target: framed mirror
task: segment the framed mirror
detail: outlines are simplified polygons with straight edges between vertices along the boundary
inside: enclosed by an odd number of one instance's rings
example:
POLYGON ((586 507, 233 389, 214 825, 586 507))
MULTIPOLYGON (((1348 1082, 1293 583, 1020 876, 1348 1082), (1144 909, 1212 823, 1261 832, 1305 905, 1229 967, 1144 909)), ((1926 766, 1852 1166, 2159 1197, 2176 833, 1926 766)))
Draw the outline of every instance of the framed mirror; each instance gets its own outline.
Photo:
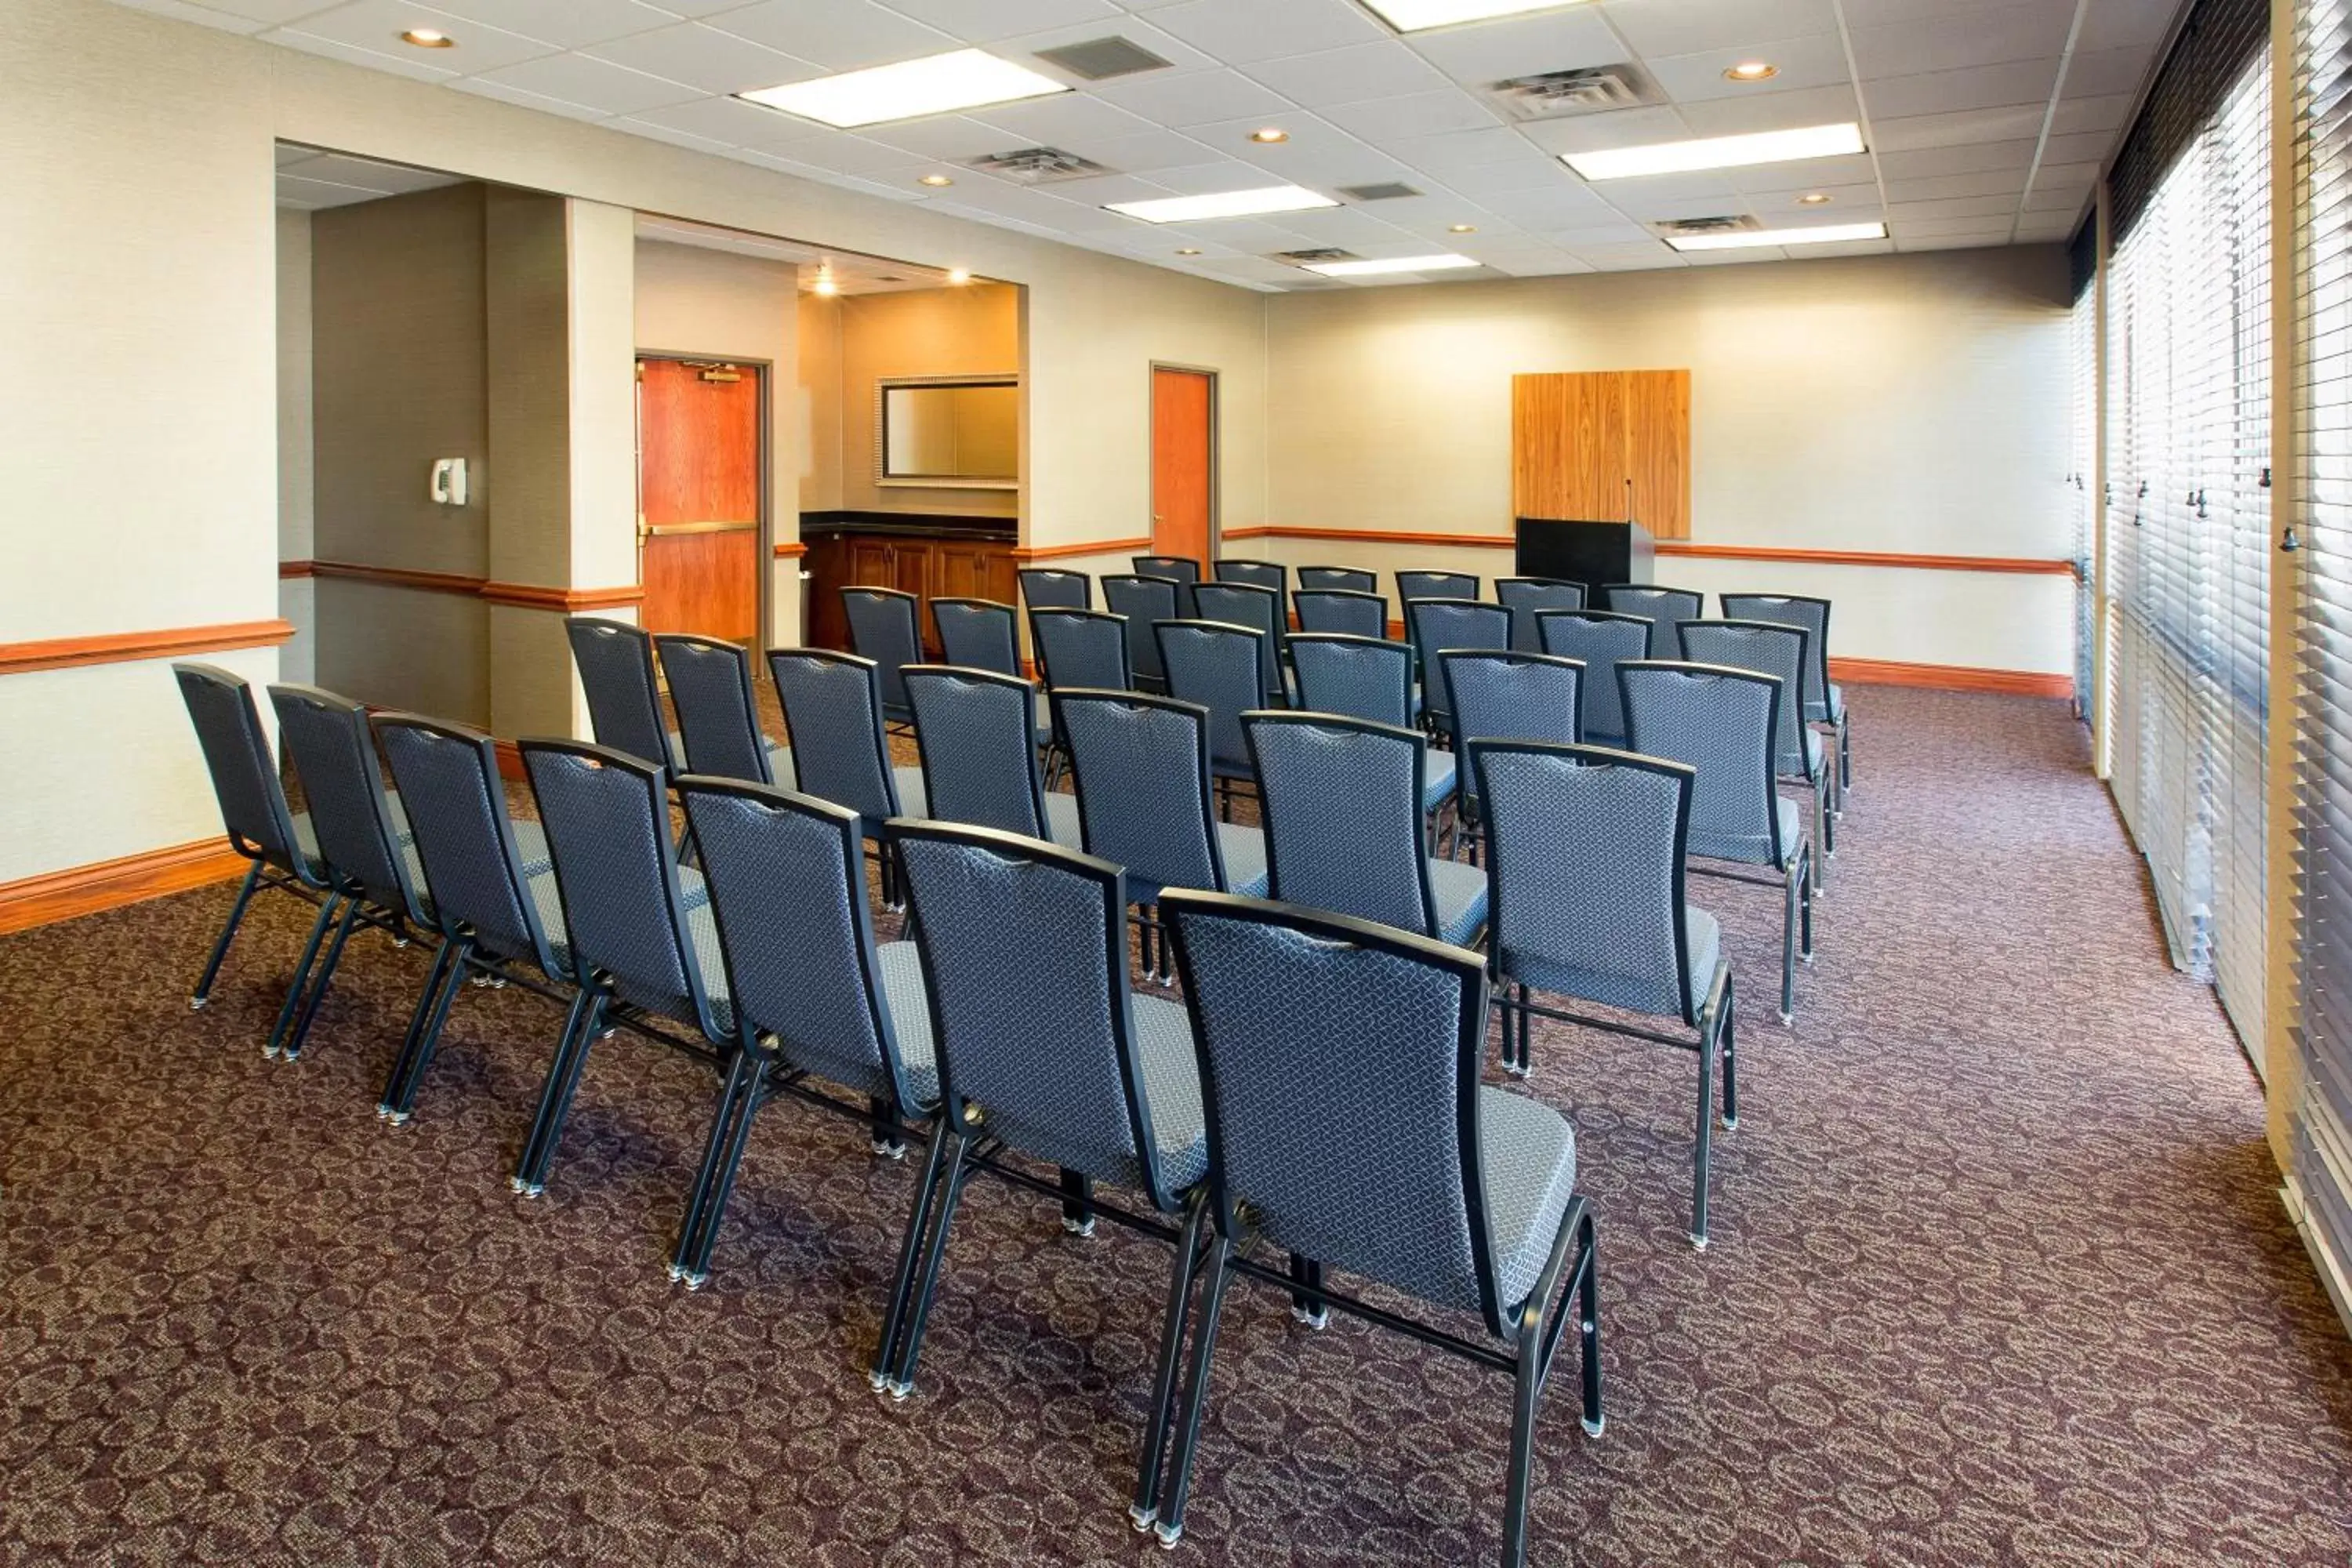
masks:
POLYGON ((917 487, 1013 489, 1018 487, 1019 378, 1012 375, 978 375, 961 377, 886 378, 877 383, 877 479, 878 484, 917 487))

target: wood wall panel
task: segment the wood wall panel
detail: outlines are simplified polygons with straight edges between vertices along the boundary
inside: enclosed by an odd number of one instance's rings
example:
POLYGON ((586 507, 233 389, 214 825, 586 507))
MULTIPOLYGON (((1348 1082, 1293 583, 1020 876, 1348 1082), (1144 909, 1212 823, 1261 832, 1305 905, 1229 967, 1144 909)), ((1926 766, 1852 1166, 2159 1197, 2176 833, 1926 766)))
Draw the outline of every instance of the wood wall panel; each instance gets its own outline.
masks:
POLYGON ((1690 374, 1685 370, 1520 374, 1513 377, 1513 508, 1516 516, 1614 521, 1632 514, 1658 539, 1686 539, 1690 524, 1690 374))
POLYGON ((1688 370, 1629 371, 1618 378, 1622 396, 1625 476, 1631 480, 1632 515, 1657 540, 1685 540, 1691 533, 1691 375, 1688 370))

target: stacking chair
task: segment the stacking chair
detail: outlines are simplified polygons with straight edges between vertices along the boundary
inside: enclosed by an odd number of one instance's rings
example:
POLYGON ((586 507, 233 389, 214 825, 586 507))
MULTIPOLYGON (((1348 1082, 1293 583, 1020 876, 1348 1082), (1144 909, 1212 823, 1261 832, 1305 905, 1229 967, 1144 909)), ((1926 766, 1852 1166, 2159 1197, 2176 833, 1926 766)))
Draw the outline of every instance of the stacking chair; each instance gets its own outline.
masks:
POLYGON ((467 978, 509 983, 569 1006, 556 1051, 559 1059, 568 1051, 587 1011, 586 993, 575 987, 568 932, 551 864, 534 868, 527 861, 527 847, 543 847, 541 827, 511 819, 493 741, 488 735, 414 715, 385 713, 372 720, 377 741, 410 818, 436 932, 444 943, 436 977, 386 1079, 377 1114, 397 1126, 407 1122, 458 993, 467 978))
POLYGON ((1450 649, 1507 650, 1511 645, 1512 614, 1499 605, 1472 601, 1423 598, 1406 603, 1409 629, 1423 675, 1424 724, 1434 733, 1453 745, 1456 735, 1451 696, 1447 689, 1445 670, 1437 655, 1450 649))
POLYGON ((1717 920, 1685 901, 1684 875, 1693 771, 1685 764, 1598 748, 1516 741, 1474 742, 1469 758, 1489 820, 1491 904, 1487 950, 1503 1023, 1505 1067, 1522 1077, 1531 1071, 1529 1019, 1536 1015, 1696 1052, 1699 1068, 1690 1239, 1706 1247, 1715 1077, 1719 1058, 1725 1128, 1738 1125, 1733 982, 1717 920), (1536 1003, 1538 990, 1623 1012, 1673 1018, 1692 1031, 1690 1038, 1536 1003))
POLYGON ((912 724, 900 673, 907 665, 923 662, 917 596, 898 590, 879 587, 850 586, 841 589, 854 653, 874 662, 879 674, 883 712, 887 722, 912 724))
POLYGON ((1477 600, 1480 593, 1480 579, 1473 574, 1437 571, 1399 570, 1394 574, 1401 602, 1408 605, 1416 599, 1432 598, 1477 600))
POLYGON ((1025 568, 1017 573, 1022 599, 1031 612, 1050 608, 1091 609, 1093 605, 1092 579, 1087 573, 1054 568, 1025 568))
POLYGON ((905 680, 915 716, 928 816, 937 821, 967 823, 1076 847, 1081 840, 1077 801, 1069 795, 1044 792, 1033 730, 1039 692, 1033 681, 982 671, 943 666, 908 666, 905 680))
POLYGON ((1426 739, 1413 730, 1316 712, 1257 711, 1245 716, 1245 728, 1257 769, 1269 862, 1271 899, 1374 921, 1463 947, 1474 943, 1485 928, 1489 894, 1485 875, 1475 867, 1432 856, 1422 801, 1426 739))
POLYGON ((930 1117, 939 1097, 928 1004, 918 952, 910 941, 877 944, 866 891, 857 815, 824 801, 730 781, 689 775, 676 785, 703 854, 712 913, 740 1036, 671 1266, 671 1276, 695 1289, 709 1279, 710 1256, 755 1116, 764 1102, 781 1092, 837 1114, 866 1120, 877 1154, 903 1156, 900 1126, 930 1117), (863 1107, 824 1092, 823 1085, 865 1099, 863 1107))
POLYGON ((1191 558, 1159 555, 1139 555, 1131 558, 1132 571, 1138 574, 1165 578, 1179 584, 1178 601, 1181 618, 1195 618, 1198 613, 1193 604, 1192 592, 1202 582, 1200 563, 1191 558))
POLYGON ((1830 679, 1828 655, 1831 601, 1818 597, 1758 594, 1727 594, 1720 596, 1723 614, 1728 619, 1786 624, 1801 626, 1811 634, 1802 697, 1805 723, 1832 730, 1839 760, 1837 800, 1840 812, 1851 780, 1851 757, 1848 716, 1842 688, 1830 679))
MULTIPOLYGON (((1400 728, 1413 728, 1418 717, 1418 701, 1412 678, 1413 659, 1410 646, 1402 642, 1339 635, 1298 633, 1292 637, 1292 649, 1301 708, 1400 728)), ((1433 752, 1425 754, 1423 809, 1435 830, 1442 823, 1459 826, 1452 809, 1457 805, 1457 760, 1452 752, 1433 752)))
POLYGON ((823 649, 770 649, 768 660, 797 760, 800 791, 857 813, 864 838, 876 846, 885 905, 898 903, 895 869, 882 835, 883 825, 895 816, 927 815, 921 768, 892 765, 884 724, 879 671, 873 661, 823 649))
POLYGON ((1276 596, 1275 603, 1278 605, 1287 604, 1289 588, 1288 569, 1283 563, 1255 560, 1223 558, 1212 562, 1212 575, 1215 582, 1251 584, 1272 590, 1276 596))
POLYGON ((1584 667, 1580 688, 1580 729, 1584 743, 1622 747, 1626 732, 1615 670, 1621 660, 1646 658, 1651 625, 1640 617, 1596 610, 1570 611, 1555 610, 1536 612, 1541 651, 1548 655, 1574 659, 1584 667))
POLYGON ((1380 639, 1389 636, 1387 601, 1375 592, 1335 589, 1313 589, 1303 587, 1294 594, 1293 602, 1301 633, 1330 633, 1380 639))
POLYGON ((1212 776, 1216 782, 1221 816, 1229 820, 1234 788, 1255 781, 1253 763, 1241 716, 1263 706, 1264 671, 1263 633, 1229 623, 1194 620, 1160 622, 1154 628, 1168 677, 1171 697, 1202 707, 1209 714, 1208 742, 1212 776))
MULTIPOLYGON (((740 1050, 728 981, 706 892, 690 907, 670 847, 667 777, 663 771, 611 748, 558 740, 523 739, 518 748, 551 847, 571 963, 585 1011, 548 1068, 534 1121, 510 1184, 523 1196, 540 1196, 592 1046, 617 1026, 733 1073, 740 1050), (698 1031, 689 1037, 657 1026, 665 1021, 698 1031)), ((698 1209, 699 1193, 689 1193, 687 1213, 698 1209)))
POLYGON ((1330 590, 1376 594, 1379 583, 1374 573, 1360 569, 1322 566, 1303 566, 1297 569, 1299 590, 1330 590))
POLYGON ((1483 1084, 1486 979, 1475 956, 1388 929, 1262 902, 1185 892, 1169 899, 1209 1129, 1209 1205, 1214 1231, 1191 1363, 1165 1484, 1136 1511, 1168 1545, 1179 1540, 1225 1292, 1237 1274, 1307 1297, 1318 1314, 1332 1308, 1512 1375, 1515 1387, 1501 1560, 1522 1564, 1538 1406, 1566 1330, 1576 1328, 1583 1431, 1603 1433, 1595 1223, 1577 1192, 1573 1131, 1559 1113, 1528 1097, 1483 1084), (1326 1268, 1353 1273, 1451 1313, 1476 1314, 1484 1333, 1476 1337, 1439 1329, 1324 1286, 1326 1268), (1311 1261, 1285 1275, 1249 1257, 1260 1242, 1311 1261))
POLYGON ((1017 677, 1022 673, 1018 646, 1017 612, 1013 605, 984 598, 933 598, 930 605, 944 664, 1017 677))
POLYGON ((598 617, 571 617, 564 624, 589 710, 592 730, 598 742, 677 773, 684 760, 680 736, 664 721, 651 634, 631 623, 598 617))
POLYGON ((1141 969, 1162 978, 1171 975, 1163 944, 1154 948, 1160 931, 1155 907, 1163 889, 1184 888, 1260 896, 1267 887, 1265 841, 1259 828, 1215 820, 1208 740, 1211 714, 1198 704, 1127 692, 1064 689, 1054 695, 1060 726, 1068 737, 1085 852, 1125 868, 1128 899, 1137 912, 1141 969))
MULTIPOLYGON (((1132 689, 1136 685, 1131 647, 1139 629, 1118 614, 1076 610, 1032 611, 1032 642, 1036 651, 1037 668, 1049 693, 1065 686, 1097 689, 1132 689)), ((1067 755, 1066 738, 1055 729, 1046 782, 1048 787, 1057 786, 1067 755)))
POLYGON ((1802 673, 1810 658, 1810 634, 1800 626, 1781 623, 1689 621, 1678 627, 1685 659, 1754 671, 1780 680, 1782 698, 1777 714, 1774 744, 1776 772, 1782 780, 1804 784, 1812 794, 1814 807, 1813 838, 1819 848, 1811 877, 1816 893, 1827 878, 1826 861, 1836 855, 1835 811, 1838 802, 1836 772, 1829 763, 1821 735, 1803 718, 1801 702, 1802 673))
POLYGON ((789 748, 766 737, 761 730, 750 655, 740 644, 728 640, 677 634, 659 634, 654 637, 685 744, 684 752, 701 773, 792 786, 796 781, 789 748))
POLYGON ((1511 612, 1511 648, 1523 653, 1542 652, 1536 616, 1541 611, 1560 609, 1580 610, 1586 606, 1586 589, 1581 583, 1531 577, 1497 578, 1495 584, 1496 601, 1511 612))
POLYGON ((1704 613, 1704 596, 1698 592, 1655 585, 1622 584, 1602 585, 1601 608, 1615 613, 1633 616, 1650 622, 1650 634, 1645 657, 1654 659, 1684 658, 1675 637, 1680 622, 1698 619, 1704 613))
POLYGON ((892 1300, 872 1377, 899 1398, 911 1392, 928 1316, 963 1184, 976 1168, 1062 1202, 1065 1225, 1084 1235, 1096 1216, 1176 1243, 1132 1514, 1150 1520, 1171 1394, 1206 1219, 1200 1184, 1206 1161, 1197 1059, 1182 1006, 1129 990, 1124 881, 1118 868, 1094 858, 988 829, 898 823, 892 829, 908 878, 940 1077, 940 1106, 902 1248, 899 1275, 909 1286, 892 1300), (1097 1182, 1139 1194, 1139 1208, 1096 1202, 1097 1182))
POLYGON ((1741 668, 1675 661, 1629 661, 1618 667, 1633 751, 1685 764, 1693 771, 1687 850, 1695 858, 1771 868, 1779 876, 1769 879, 1694 865, 1690 870, 1724 879, 1780 888, 1783 894, 1783 956, 1780 1016, 1785 1026, 1792 1020, 1794 979, 1801 925, 1803 958, 1810 964, 1813 952, 1811 860, 1815 851, 1795 804, 1777 793, 1774 744, 1788 691, 1773 678, 1741 668))
MULTIPOLYGON (((1532 652, 1454 649, 1437 655, 1454 710, 1455 731, 1463 745, 1482 739, 1519 739, 1573 745, 1580 742, 1582 666, 1575 660, 1532 652)), ((1461 816, 1473 834, 1471 862, 1478 863, 1479 814, 1474 779, 1465 774, 1461 816)))
POLYGON ((1192 593, 1200 619, 1245 626, 1261 633, 1260 656, 1262 695, 1256 706, 1286 706, 1289 694, 1284 672, 1285 618, 1280 594, 1257 584, 1237 582, 1203 584, 1192 593))
POLYGON ((1158 621, 1177 618, 1180 585, 1169 579, 1137 575, 1106 575, 1102 584, 1106 605, 1110 612, 1125 618, 1128 624, 1127 642, 1133 663, 1134 684, 1139 690, 1164 693, 1166 685, 1156 640, 1150 630, 1158 621))
POLYGON ((340 915, 341 896, 330 882, 310 818, 290 812, 247 681, 223 668, 181 661, 172 667, 206 763, 230 847, 250 865, 189 1002, 193 1010, 206 1006, 215 979, 256 891, 266 888, 284 890, 320 906, 307 943, 264 1051, 274 1054, 290 1026, 329 928, 340 915))

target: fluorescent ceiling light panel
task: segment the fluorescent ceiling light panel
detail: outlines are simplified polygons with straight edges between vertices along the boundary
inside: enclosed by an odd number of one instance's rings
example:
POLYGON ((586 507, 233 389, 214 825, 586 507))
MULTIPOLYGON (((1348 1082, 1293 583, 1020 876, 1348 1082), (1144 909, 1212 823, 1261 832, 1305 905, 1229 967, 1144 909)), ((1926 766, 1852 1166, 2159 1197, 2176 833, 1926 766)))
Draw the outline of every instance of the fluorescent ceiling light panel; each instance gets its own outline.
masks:
POLYGON ((1476 267, 1482 265, 1474 258, 1456 254, 1444 253, 1408 258, 1352 260, 1306 265, 1305 269, 1328 277, 1342 278, 1436 271, 1476 267))
POLYGON ((1843 123, 1562 154, 1563 161, 1587 181, 1694 172, 1862 153, 1866 150, 1858 126, 1843 123))
POLYGON ((740 93, 742 99, 839 128, 850 129, 1071 91, 1066 85, 979 49, 963 50, 740 93))
POLYGON ((1578 0, 1364 0, 1365 5, 1400 32, 1410 32, 1561 8, 1578 0))
POLYGON ((1880 221, 1856 224, 1700 235, 1671 238, 1667 242, 1677 250, 1685 252, 1842 242, 1880 240, 1887 237, 1885 225, 1880 221))
POLYGON ((1286 184, 1203 195, 1181 196, 1107 204, 1108 210, 1152 223, 1180 223, 1337 206, 1334 199, 1296 185, 1286 184))

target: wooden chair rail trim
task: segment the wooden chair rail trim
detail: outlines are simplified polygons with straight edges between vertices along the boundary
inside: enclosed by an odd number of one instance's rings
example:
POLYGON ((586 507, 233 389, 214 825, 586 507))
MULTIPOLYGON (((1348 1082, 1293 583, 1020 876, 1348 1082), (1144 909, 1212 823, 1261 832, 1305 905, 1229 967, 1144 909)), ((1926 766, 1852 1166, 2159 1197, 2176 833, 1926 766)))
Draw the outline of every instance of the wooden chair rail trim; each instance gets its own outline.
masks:
POLYGON ((494 605, 564 612, 635 605, 644 602, 645 592, 641 584, 581 589, 509 583, 490 582, 480 590, 481 597, 494 605))
POLYGON ((280 562, 280 578, 332 578, 479 598, 490 604, 512 607, 566 612, 629 605, 643 602, 642 585, 629 584, 598 588, 572 588, 495 581, 464 574, 403 569, 359 563, 320 560, 280 562))
MULTIPOLYGON (((1709 544, 1683 541, 1658 541, 1654 546, 1657 556, 1764 561, 1888 568, 1986 572, 2005 574, 2073 575, 2076 565, 2069 560, 1709 544)), ((1263 537, 1343 541, 1386 544, 1419 544, 1459 548, 1509 549, 1517 542, 1511 535, 1395 531, 1267 525, 1225 531, 1221 537, 1227 542, 1263 537)))
POLYGON ((199 841, 164 847, 0 884, 0 935, 16 932, 203 886, 241 874, 249 864, 217 835, 199 841))
POLYGON ((805 542, 796 541, 778 542, 773 547, 774 557, 789 559, 804 556, 808 552, 808 547, 805 542))
POLYGON ((281 645, 295 634, 294 626, 283 619, 265 620, 0 644, 0 675, 83 666, 176 657, 214 651, 281 645))
POLYGON ((1017 547, 1011 552, 1016 562, 1029 562, 1091 555, 1150 552, 1152 542, 1149 536, 1136 538, 1118 539, 1055 545, 1017 547))
POLYGON ((2071 699, 2075 692, 2072 675, 1835 657, 1830 659, 1830 677, 1842 684, 1897 686, 1966 692, 1980 692, 2049 699, 2071 699))

